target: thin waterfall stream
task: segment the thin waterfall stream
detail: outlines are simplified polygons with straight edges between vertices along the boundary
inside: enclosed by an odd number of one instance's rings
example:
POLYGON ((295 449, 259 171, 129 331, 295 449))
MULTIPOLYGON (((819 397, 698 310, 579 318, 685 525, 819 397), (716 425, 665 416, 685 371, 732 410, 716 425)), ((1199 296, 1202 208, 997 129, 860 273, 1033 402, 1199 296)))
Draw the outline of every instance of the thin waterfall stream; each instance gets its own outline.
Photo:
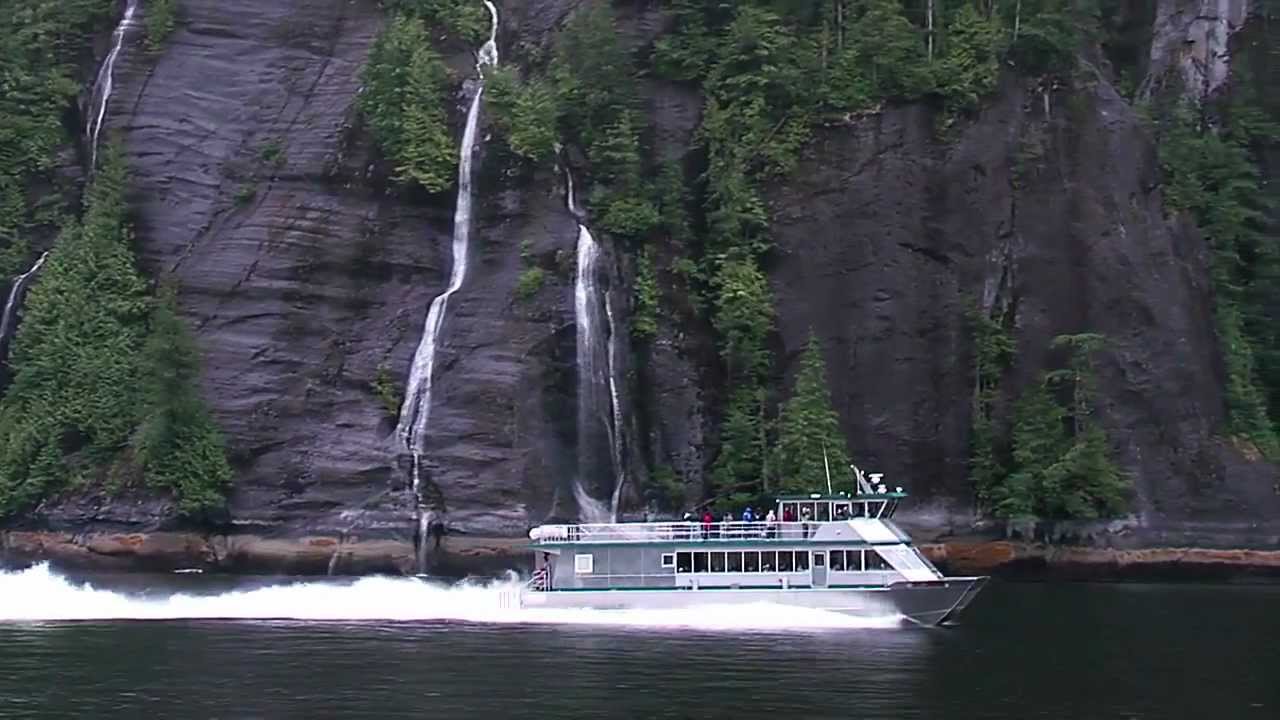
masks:
MULTIPOLYGON (((88 116, 85 132, 90 152, 90 174, 95 167, 102 129, 105 123, 106 111, 113 89, 115 65, 124 48, 127 32, 137 25, 135 18, 139 5, 139 0, 127 0, 124 12, 112 35, 111 47, 97 74, 91 91, 88 116)), ((14 277, 0 321, 0 362, 7 361, 11 337, 16 330, 18 315, 28 287, 47 260, 50 251, 44 251, 26 272, 14 277)))
POLYGON ((458 187, 452 235, 452 265, 449 283, 445 291, 435 298, 429 308, 420 342, 414 355, 396 433, 402 444, 412 455, 413 488, 417 505, 418 525, 418 570, 423 572, 431 514, 425 508, 421 493, 421 462, 424 451, 430 410, 437 350, 451 297, 460 290, 467 277, 472 216, 472 162, 477 139, 481 101, 484 88, 484 67, 498 65, 496 37, 498 29, 498 12, 491 1, 483 0, 491 16, 490 39, 478 50, 476 66, 478 76, 476 90, 469 107, 459 152, 458 187))
POLYGON ((101 132, 105 122, 107 106, 113 90, 115 65, 124 47, 127 32, 136 26, 135 15, 139 5, 139 0, 127 0, 125 11, 112 36, 112 46, 97 75, 90 97, 90 110, 86 131, 91 157, 90 169, 96 168, 96 158, 100 142, 101 132))
POLYGON ((616 375, 617 364, 612 306, 607 289, 601 286, 599 262, 602 254, 600 246, 584 222, 584 212, 577 204, 572 172, 566 167, 568 209, 579 221, 574 299, 576 332, 578 465, 573 490, 581 519, 591 523, 616 522, 625 478, 621 437, 622 427, 621 408, 616 375), (591 496, 583 481, 599 470, 600 463, 596 462, 596 439, 601 431, 608 445, 608 461, 615 477, 609 505, 591 496))
POLYGON ((13 279, 0 323, 0 361, 7 360, 11 336, 16 328, 18 311, 25 296, 25 291, 27 286, 46 261, 50 252, 46 251, 38 257, 30 269, 13 279))

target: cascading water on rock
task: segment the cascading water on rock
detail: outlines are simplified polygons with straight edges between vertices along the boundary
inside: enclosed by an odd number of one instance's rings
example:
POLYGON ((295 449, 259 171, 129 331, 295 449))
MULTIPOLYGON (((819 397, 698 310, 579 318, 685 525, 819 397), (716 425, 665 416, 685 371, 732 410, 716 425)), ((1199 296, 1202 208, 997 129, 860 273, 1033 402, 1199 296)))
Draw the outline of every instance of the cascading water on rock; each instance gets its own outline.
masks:
MULTIPOLYGON (((498 64, 496 37, 498 26, 497 9, 490 1, 484 0, 491 17, 491 31, 488 41, 478 50, 476 67, 478 75, 476 90, 469 107, 459 152, 458 191, 455 209, 452 242, 452 266, 449 283, 445 291, 434 299, 428 310, 421 339, 413 360, 397 428, 397 436, 413 458, 413 489, 419 505, 420 525, 422 520, 421 465, 430 410, 436 354, 450 299, 462 286, 467 276, 472 215, 472 163, 479 121, 479 114, 484 86, 484 67, 498 64)), ((423 562, 421 550, 419 556, 420 571, 423 562)), ((425 538, 419 538, 420 546, 425 544, 425 538)))
MULTIPOLYGON (((91 93, 87 125, 85 130, 91 157, 90 168, 96 167, 96 158, 107 107, 113 88, 115 65, 123 49, 127 33, 136 26, 135 16, 140 0, 128 0, 124 13, 113 34, 111 48, 98 73, 91 93)), ((7 359, 9 342, 17 323, 17 314, 25 295, 26 287, 42 267, 48 255, 47 250, 35 262, 31 268, 14 279, 0 321, 0 361, 7 359)))
POLYGON ((123 49, 127 34, 136 24, 134 18, 140 0, 128 0, 124 14, 113 34, 111 48, 97 75, 91 95, 90 109, 86 131, 91 157, 90 167, 96 167, 96 157, 98 150, 101 131, 104 124, 107 106, 113 89, 115 65, 123 49))
MULTIPOLYGON (((582 519, 592 523, 616 522, 624 478, 621 436, 622 421, 616 374, 616 356, 613 339, 613 315, 607 293, 600 283, 601 247, 585 224, 580 221, 576 251, 575 306, 577 385, 577 439, 578 461, 574 492, 582 519), (613 470, 612 503, 608 507, 591 496, 584 483, 606 466, 613 470), (608 449, 605 462, 599 459, 601 443, 608 449)), ((566 169, 568 210, 581 221, 584 214, 577 204, 572 174, 566 169)))
POLYGON ((3 317, 0 321, 0 361, 7 358, 9 343, 12 333, 16 327, 16 316, 24 296, 26 287, 43 265, 50 252, 43 252, 30 269, 24 273, 14 278, 3 312, 3 317))

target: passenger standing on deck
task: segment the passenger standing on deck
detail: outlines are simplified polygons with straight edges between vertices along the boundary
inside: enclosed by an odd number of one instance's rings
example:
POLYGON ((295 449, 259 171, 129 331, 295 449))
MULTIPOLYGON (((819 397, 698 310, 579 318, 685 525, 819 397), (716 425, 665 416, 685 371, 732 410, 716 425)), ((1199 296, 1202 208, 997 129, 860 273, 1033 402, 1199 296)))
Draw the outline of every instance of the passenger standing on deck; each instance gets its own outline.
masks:
POLYGON ((721 536, 724 538, 730 538, 734 536, 731 530, 731 525, 734 521, 732 512, 726 511, 721 522, 721 536))
POLYGON ((704 509, 702 517, 702 536, 704 540, 711 536, 712 527, 714 523, 714 517, 709 509, 704 509))
POLYGON ((777 535, 777 517, 774 510, 770 509, 767 514, 765 520, 767 524, 766 533, 766 537, 771 538, 775 538, 777 535))

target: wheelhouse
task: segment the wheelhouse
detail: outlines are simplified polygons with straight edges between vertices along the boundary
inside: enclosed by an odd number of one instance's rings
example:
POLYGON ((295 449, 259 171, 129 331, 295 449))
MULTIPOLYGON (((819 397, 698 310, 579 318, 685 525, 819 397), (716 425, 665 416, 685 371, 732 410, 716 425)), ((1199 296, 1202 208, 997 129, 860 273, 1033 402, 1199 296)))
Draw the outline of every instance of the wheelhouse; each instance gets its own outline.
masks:
POLYGON ((822 522, 836 522, 859 517, 891 519, 906 494, 900 491, 849 496, 844 494, 824 495, 819 494, 787 496, 779 497, 776 502, 776 517, 785 522, 803 521, 822 522))

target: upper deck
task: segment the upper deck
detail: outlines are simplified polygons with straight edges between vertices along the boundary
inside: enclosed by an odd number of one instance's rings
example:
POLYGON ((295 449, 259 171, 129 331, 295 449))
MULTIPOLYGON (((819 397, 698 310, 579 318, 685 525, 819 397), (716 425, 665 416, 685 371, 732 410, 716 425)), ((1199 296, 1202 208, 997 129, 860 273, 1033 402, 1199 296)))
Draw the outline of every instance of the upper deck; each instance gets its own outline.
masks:
POLYGON ((911 543, 910 538, 891 522, 864 517, 865 525, 856 518, 822 522, 720 522, 716 523, 680 522, 580 524, 539 526, 529 532, 534 545, 595 544, 663 544, 697 542, 742 543, 755 545, 763 543, 788 543, 832 539, 823 529, 832 525, 843 525, 849 521, 856 523, 858 532, 850 539, 859 539, 868 544, 890 544, 911 543))
POLYGON ((835 495, 790 496, 778 498, 775 516, 780 519, 772 522, 761 520, 704 523, 700 521, 543 525, 530 531, 529 535, 535 545, 676 543, 712 541, 722 543, 800 542, 828 538, 822 529, 826 526, 862 519, 873 522, 858 523, 856 537, 867 543, 910 543, 909 537, 888 520, 905 494, 900 492, 853 496, 835 495))

